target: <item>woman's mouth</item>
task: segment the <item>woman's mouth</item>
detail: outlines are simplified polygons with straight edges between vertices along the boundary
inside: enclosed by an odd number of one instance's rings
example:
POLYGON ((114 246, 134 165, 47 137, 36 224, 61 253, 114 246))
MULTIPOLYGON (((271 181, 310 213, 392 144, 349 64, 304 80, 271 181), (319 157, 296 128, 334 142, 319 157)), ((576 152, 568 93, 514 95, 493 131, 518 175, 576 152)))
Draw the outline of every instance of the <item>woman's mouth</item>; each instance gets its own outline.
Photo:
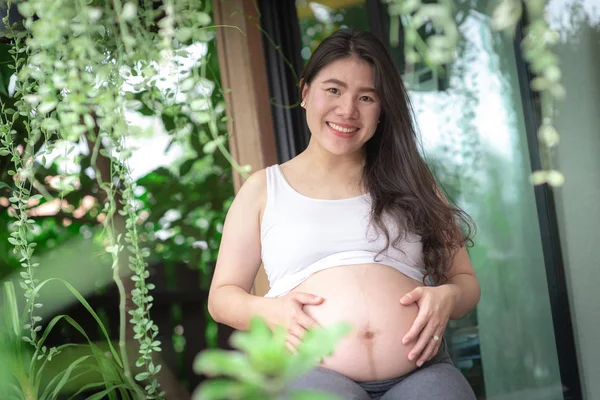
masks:
POLYGON ((356 132, 360 129, 359 128, 351 126, 343 126, 330 122, 326 122, 327 126, 329 127, 333 134, 334 134, 339 137, 345 138, 349 138, 353 136, 355 132, 356 132))

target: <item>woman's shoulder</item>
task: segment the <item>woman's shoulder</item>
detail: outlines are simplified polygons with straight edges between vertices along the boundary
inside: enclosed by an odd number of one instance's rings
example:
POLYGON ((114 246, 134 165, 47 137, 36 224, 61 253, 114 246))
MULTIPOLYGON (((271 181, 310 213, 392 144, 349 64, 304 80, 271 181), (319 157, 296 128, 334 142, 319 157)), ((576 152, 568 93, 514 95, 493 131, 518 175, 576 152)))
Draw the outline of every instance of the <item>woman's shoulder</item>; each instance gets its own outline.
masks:
POLYGON ((262 169, 254 172, 245 180, 237 191, 227 213, 226 224, 228 226, 240 227, 256 221, 260 221, 262 215, 266 205, 267 194, 266 185, 266 170, 262 169))
POLYGON ((252 195, 253 197, 258 195, 265 194, 266 196, 267 186, 267 168, 263 168, 252 173, 243 183, 238 192, 238 196, 242 194, 252 195))
POLYGON ((253 200, 257 201, 264 207, 266 204, 268 193, 268 181, 278 180, 282 173, 285 175, 287 171, 291 170, 293 171, 295 167, 294 159, 293 159, 282 164, 274 164, 256 171, 251 174, 243 183, 236 197, 252 198, 253 200))

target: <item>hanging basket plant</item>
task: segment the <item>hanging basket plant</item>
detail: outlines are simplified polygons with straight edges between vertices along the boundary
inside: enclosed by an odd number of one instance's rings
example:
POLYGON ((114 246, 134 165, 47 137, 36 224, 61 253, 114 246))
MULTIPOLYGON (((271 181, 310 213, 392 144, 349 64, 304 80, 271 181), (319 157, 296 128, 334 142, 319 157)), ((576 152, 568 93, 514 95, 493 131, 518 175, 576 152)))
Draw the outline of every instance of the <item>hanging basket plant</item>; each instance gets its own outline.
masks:
POLYGON ((14 281, 25 297, 25 309, 19 306, 13 282, 5 282, 6 328, 2 332, 7 347, 0 350, 11 355, 7 389, 15 398, 54 399, 69 382, 87 373, 100 372, 102 379, 83 388, 97 390, 96 398, 164 399, 158 378, 161 368, 155 355, 162 350, 157 327, 151 315, 153 285, 149 282, 148 251, 140 239, 140 206, 129 160, 133 152, 130 139, 141 133, 126 117, 133 112, 160 117, 168 134, 175 140, 194 132, 203 137, 194 139, 205 152, 219 151, 229 163, 243 172, 227 152, 221 128, 224 108, 204 94, 212 82, 207 76, 217 61, 206 54, 214 38, 209 2, 196 0, 134 1, 112 0, 108 1, 31 0, 6 3, 1 9, 0 44, 5 49, 0 58, 0 165, 7 178, 0 187, 0 193, 9 199, 10 233, 8 240, 20 265, 19 279, 14 281), (79 292, 67 282, 54 279, 40 281, 35 273, 41 266, 35 261, 37 220, 31 213, 32 205, 56 202, 61 213, 68 197, 82 184, 80 170, 64 168, 54 177, 52 193, 38 180, 38 171, 49 167, 59 148, 66 165, 78 165, 82 158, 88 158, 98 203, 98 219, 103 225, 105 251, 112 259, 113 278, 120 295, 119 347, 112 347, 110 338, 99 317, 79 292), (98 324, 110 351, 100 350, 76 321, 63 314, 46 323, 37 311, 43 306, 44 286, 61 284, 77 298, 98 324), (47 348, 44 341, 60 320, 71 325, 88 341, 90 354, 77 359, 44 387, 40 387, 45 367, 58 353, 76 344, 47 348), (129 360, 126 337, 133 337, 138 354, 135 360, 129 360), (195 66, 181 73, 183 61, 194 60, 195 66), (132 324, 133 333, 127 333, 127 322, 132 324), (126 304, 127 295, 133 304, 126 304))

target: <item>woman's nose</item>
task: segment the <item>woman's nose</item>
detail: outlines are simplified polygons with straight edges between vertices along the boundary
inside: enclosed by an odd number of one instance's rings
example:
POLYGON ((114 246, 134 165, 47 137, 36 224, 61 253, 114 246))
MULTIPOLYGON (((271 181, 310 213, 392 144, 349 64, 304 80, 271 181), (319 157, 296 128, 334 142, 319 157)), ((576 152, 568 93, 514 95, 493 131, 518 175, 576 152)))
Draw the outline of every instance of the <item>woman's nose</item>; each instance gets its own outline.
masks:
POLYGON ((357 117, 358 111, 355 101, 349 97, 341 98, 337 109, 338 115, 346 119, 353 119, 357 117))

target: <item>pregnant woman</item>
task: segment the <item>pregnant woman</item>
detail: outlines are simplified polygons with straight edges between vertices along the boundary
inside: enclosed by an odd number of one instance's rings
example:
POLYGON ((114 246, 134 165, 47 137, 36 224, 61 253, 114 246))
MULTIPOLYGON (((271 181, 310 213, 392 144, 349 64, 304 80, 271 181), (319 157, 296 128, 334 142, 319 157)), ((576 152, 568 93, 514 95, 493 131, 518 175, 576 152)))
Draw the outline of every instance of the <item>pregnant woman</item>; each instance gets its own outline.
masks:
POLYGON ((284 324, 288 333, 288 346, 293 352, 308 328, 343 322, 351 323, 353 330, 319 366, 292 384, 296 388, 325 390, 346 399, 420 399, 467 400, 476 398, 467 382, 451 361, 442 338, 448 320, 460 318, 476 306, 481 292, 465 247, 471 240, 470 218, 445 199, 420 155, 406 90, 399 74, 381 41, 368 32, 339 30, 321 43, 309 60, 302 75, 300 91, 311 138, 306 150, 290 161, 254 173, 239 191, 226 217, 218 260, 210 291, 208 307, 214 320, 244 331, 255 314, 264 318, 271 327, 284 324), (262 261, 270 282, 270 290, 264 298, 249 294, 262 261))

